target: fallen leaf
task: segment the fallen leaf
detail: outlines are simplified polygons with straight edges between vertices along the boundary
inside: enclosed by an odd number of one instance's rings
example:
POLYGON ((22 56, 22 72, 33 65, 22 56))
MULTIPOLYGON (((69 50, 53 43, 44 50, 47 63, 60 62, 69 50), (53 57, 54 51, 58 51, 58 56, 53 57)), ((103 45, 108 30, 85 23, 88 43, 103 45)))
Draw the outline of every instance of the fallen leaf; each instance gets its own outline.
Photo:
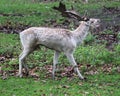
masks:
POLYGON ((63 85, 62 88, 67 88, 67 89, 71 87, 67 85, 63 85))

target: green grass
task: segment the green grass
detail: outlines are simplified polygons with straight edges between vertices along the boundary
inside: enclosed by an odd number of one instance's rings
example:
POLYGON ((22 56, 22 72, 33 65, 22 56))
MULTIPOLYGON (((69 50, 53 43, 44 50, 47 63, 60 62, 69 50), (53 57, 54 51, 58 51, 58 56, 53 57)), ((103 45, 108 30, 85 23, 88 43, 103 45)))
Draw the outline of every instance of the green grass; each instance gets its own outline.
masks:
MULTIPOLYGON (((60 79, 54 80, 52 80, 51 77, 47 76, 47 69, 43 66, 48 65, 52 65, 53 60, 53 51, 50 50, 43 47, 40 49, 36 51, 27 58, 27 63, 30 69, 35 67, 36 66, 44 69, 40 70, 36 70, 40 77, 38 78, 40 79, 34 80, 34 78, 29 78, 31 77, 24 78, 20 78, 13 76, 8 76, 8 79, 3 80, 2 74, 0 72, 0 96, 119 96, 120 94, 119 90, 120 88, 120 78, 119 73, 117 68, 119 68, 120 64, 120 45, 115 44, 113 50, 111 51, 106 48, 104 44, 97 44, 96 39, 92 34, 89 34, 89 35, 85 41, 85 44, 83 44, 79 47, 76 50, 74 54, 76 60, 78 64, 78 65, 82 65, 80 69, 81 69, 82 74, 86 77, 87 77, 87 81, 82 81, 78 79, 79 78, 75 76, 71 78, 65 77, 56 77, 60 79), (106 64, 109 65, 111 64, 113 66, 106 72, 105 73, 103 68, 106 64), (88 67, 86 66, 90 65, 94 68, 92 69, 91 67, 90 71, 95 71, 95 69, 98 73, 93 75, 89 71, 88 67), (90 73, 88 76, 86 73, 86 71, 90 73)), ((57 7, 58 3, 59 2, 52 2, 46 3, 40 2, 38 3, 39 0, 35 0, 38 2, 32 2, 32 0, 1 0, 0 3, 0 14, 20 14, 24 16, 0 16, 0 26, 2 26, 8 24, 8 22, 11 22, 11 26, 14 28, 20 24, 32 26, 49 26, 51 27, 52 25, 50 21, 56 21, 56 23, 61 24, 64 20, 66 18, 61 17, 60 13, 56 11, 52 10, 51 6, 52 7, 56 5, 57 7)), ((18 58, 22 48, 21 49, 19 35, 17 34, 6 34, 2 32, 0 32, 0 58, 5 57, 5 61, 0 61, 0 69, 1 67, 3 72, 8 72, 8 73, 12 70, 18 70, 18 58)), ((99 0, 99 2, 94 1, 96 0, 91 0, 89 4, 83 4, 73 3, 73 1, 69 0, 70 1, 64 0, 63 1, 67 4, 67 8, 70 9, 71 5, 74 4, 77 11, 83 14, 85 10, 96 10, 102 8, 103 5, 110 7, 119 6, 120 4, 119 2, 103 0, 99 0)), ((69 63, 67 59, 62 54, 60 57, 59 63, 62 68, 66 66, 69 66, 69 63)), ((107 30, 107 34, 111 34, 111 31, 107 30)), ((74 26, 70 24, 71 28, 74 26)), ((119 40, 119 35, 118 38, 119 40)), ((61 73, 56 73, 59 74, 61 73)))
POLYGON ((5 2, 7 2, 6 0, 2 0, 1 3, 0 13, 7 14, 20 14, 24 15, 22 17, 20 16, 9 16, 3 17, 1 18, 2 22, 2 24, 4 24, 8 21, 9 21, 16 23, 17 21, 18 25, 20 23, 24 24, 28 24, 32 26, 37 26, 45 24, 46 23, 42 23, 50 19, 52 19, 56 17, 56 16, 59 17, 60 17, 59 14, 57 14, 51 13, 54 11, 50 8, 55 5, 57 4, 55 3, 51 3, 47 4, 46 2, 46 4, 40 3, 32 3, 29 1, 25 3, 24 4, 24 0, 22 1, 16 1, 15 3, 11 3, 12 1, 9 2, 4 5, 5 2))
MULTIPOLYGON (((37 72, 40 76, 38 80, 34 80, 33 78, 21 78, 10 76, 6 80, 0 79, 0 92, 1 96, 52 96, 65 96, 65 94, 68 96, 74 96, 72 95, 79 96, 112 96, 110 95, 118 96, 120 95, 119 90, 120 83, 119 82, 120 79, 119 74, 115 68, 117 67, 112 67, 113 72, 107 73, 103 72, 101 68, 100 70, 98 65, 110 64, 109 63, 119 64, 120 60, 119 50, 120 46, 116 46, 114 52, 110 52, 105 48, 101 45, 93 46, 83 46, 82 44, 82 46, 78 48, 75 52, 75 57, 78 64, 80 63, 84 64, 82 68, 81 67, 82 73, 86 72, 86 64, 90 64, 96 66, 99 70, 98 69, 98 74, 92 75, 88 75, 84 74, 85 77, 87 77, 87 81, 83 81, 79 80, 76 76, 71 79, 67 77, 58 77, 61 78, 57 80, 53 80, 49 77, 46 77, 47 70, 41 70, 37 72), (115 58, 116 63, 114 61, 115 58)), ((9 59, 1 64, 0 65, 1 66, 3 71, 9 72, 11 70, 16 70, 18 69, 14 69, 13 65, 18 65, 18 56, 20 52, 20 47, 18 35, 14 34, 5 34, 1 33, 0 36, 3 41, 1 43, 2 47, 1 49, 2 54, 14 54, 14 57, 13 55, 14 60, 9 59), (18 46, 15 49, 14 46, 18 46), (9 46, 9 48, 7 44, 11 45, 9 46)), ((27 60, 27 61, 29 68, 33 68, 33 66, 44 67, 47 63, 47 65, 51 65, 52 63, 53 53, 51 50, 42 48, 41 50, 36 51, 32 54, 31 54, 27 60)), ((68 63, 67 59, 63 58, 62 54, 59 61, 59 63, 67 65, 68 63)), ((61 73, 56 73, 59 74, 61 73)))
POLYGON ((74 78, 70 80, 67 78, 63 78, 60 80, 43 79, 43 78, 37 81, 36 81, 31 78, 21 78, 23 79, 12 77, 6 80, 0 80, 0 92, 1 96, 74 96, 72 95, 77 96, 119 96, 120 94, 119 90, 120 86, 120 82, 117 82, 120 80, 119 75, 120 74, 98 74, 96 75, 91 76, 87 75, 88 79, 87 81, 81 81, 76 78, 74 78))
MULTIPOLYGON (((15 24, 17 23, 34 26, 46 26, 46 25, 50 26, 52 24, 49 24, 49 20, 52 20, 60 22, 62 17, 61 17, 60 13, 52 9, 52 7, 56 5, 56 6, 60 3, 56 2, 52 2, 46 3, 39 2, 39 3, 37 2, 33 3, 32 0, 14 0, 16 1, 12 0, 11 1, 5 0, 1 0, 0 7, 0 13, 9 14, 22 14, 23 16, 24 17, 18 16, 10 16, 2 17, 1 15, 0 19, 1 23, 0 24, 4 25, 8 21, 14 22, 15 24)), ((88 10, 88 15, 89 13, 90 15, 89 10, 95 10, 99 9, 103 6, 109 6, 107 7, 115 6, 119 6, 120 4, 119 2, 111 1, 108 2, 100 1, 97 3, 96 2, 94 3, 92 2, 88 4, 84 4, 84 5, 80 3, 78 4, 79 3, 74 3, 71 1, 69 2, 65 1, 63 2, 67 3, 67 8, 70 9, 72 3, 73 4, 74 4, 75 9, 81 14, 84 14, 85 10, 88 10)))
POLYGON ((16 34, 8 34, 0 33, 0 54, 11 54, 11 53, 15 55, 20 54, 16 51, 19 51, 20 47, 20 43, 19 40, 20 40, 18 35, 16 34))

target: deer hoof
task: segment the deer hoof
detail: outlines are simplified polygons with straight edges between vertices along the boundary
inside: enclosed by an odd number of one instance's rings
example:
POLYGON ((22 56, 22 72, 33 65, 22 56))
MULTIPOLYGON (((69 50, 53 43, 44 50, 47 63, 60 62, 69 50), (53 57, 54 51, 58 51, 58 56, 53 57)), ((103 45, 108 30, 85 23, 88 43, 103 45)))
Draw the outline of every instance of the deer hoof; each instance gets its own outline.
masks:
POLYGON ((84 78, 79 78, 83 81, 87 81, 87 78, 85 76, 84 78))

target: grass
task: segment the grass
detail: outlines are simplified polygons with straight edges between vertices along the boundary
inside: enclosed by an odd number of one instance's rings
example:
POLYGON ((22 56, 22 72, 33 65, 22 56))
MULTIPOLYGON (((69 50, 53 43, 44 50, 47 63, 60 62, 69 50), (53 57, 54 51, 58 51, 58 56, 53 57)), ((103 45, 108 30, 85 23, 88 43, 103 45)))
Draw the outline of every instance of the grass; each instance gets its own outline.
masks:
POLYGON ((36 96, 74 96, 108 96, 115 95, 113 96, 118 96, 120 95, 119 91, 120 85, 120 83, 116 81, 120 81, 119 74, 96 74, 98 75, 89 76, 88 74, 88 81, 81 81, 76 78, 74 78, 70 80, 67 78, 63 78, 60 80, 42 79, 41 79, 38 81, 36 81, 31 78, 21 78, 23 79, 12 77, 6 80, 0 80, 0 92, 1 96, 36 96))
MULTIPOLYGON (((79 66, 80 64, 81 68, 81 71, 84 76, 87 77, 87 81, 80 81, 76 75, 75 76, 70 78, 66 76, 64 77, 56 77, 59 79, 53 80, 52 80, 50 76, 46 76, 48 75, 47 71, 48 71, 44 66, 48 65, 52 65, 53 53, 54 52, 50 50, 43 47, 39 50, 36 51, 27 58, 27 63, 30 69, 36 67, 45 68, 41 70, 37 70, 38 75, 39 73, 39 77, 36 81, 35 78, 26 77, 28 78, 20 78, 13 76, 7 76, 7 79, 3 80, 3 76, 4 76, 1 71, 3 71, 3 73, 7 72, 9 73, 14 70, 18 70, 18 58, 21 51, 19 36, 18 34, 6 34, 2 32, 0 32, 0 59, 1 59, 0 64, 0 95, 3 96, 119 96, 120 94, 119 90, 120 82, 119 72, 120 60, 120 45, 115 44, 113 50, 111 51, 106 48, 104 44, 97 44, 96 39, 92 34, 89 35, 85 41, 85 44, 83 44, 79 47, 76 50, 74 55, 79 66), (5 58, 5 60, 3 60, 3 62, 1 58, 5 58), (106 67, 104 66, 109 65, 106 67), (111 67, 108 66, 113 66, 111 67)), ((49 22, 52 21, 56 21, 59 25, 63 22, 65 18, 61 17, 60 13, 56 12, 50 8, 56 5, 57 7, 58 3, 58 2, 52 2, 45 3, 41 2, 33 3, 32 0, 14 0, 14 4, 12 0, 1 0, 0 7, 0 14, 20 14, 23 16, 0 16, 0 26, 8 24, 7 22, 11 22, 11 26, 15 27, 20 24, 32 26, 51 26, 53 25, 49 22)), ((86 10, 92 10, 102 8, 103 5, 110 7, 119 6, 120 4, 119 2, 103 0, 101 2, 101 0, 97 3, 93 0, 91 0, 89 4, 82 4, 74 3, 75 7, 75 9, 82 13, 86 10)), ((63 67, 68 66, 69 63, 67 59, 62 54, 60 57, 59 63, 61 64, 60 67, 65 68, 63 67)), ((69 10, 72 3, 73 5, 73 1, 69 1, 63 0, 67 5, 67 6, 69 10)), ((111 31, 107 30, 106 34, 111 34, 111 31)), ((70 24, 71 28, 74 26, 70 24)), ((61 73, 56 73, 59 74, 61 73)))
MULTIPOLYGON (((2 0, 1 3, 2 1, 1 6, 0 13, 9 14, 22 14, 23 16, 24 17, 18 16, 10 16, 2 18, 4 17, 0 18, 2 19, 2 23, 4 24, 8 21, 11 21, 15 23, 18 22, 16 23, 28 24, 32 26, 36 26, 43 25, 42 23, 46 21, 45 20, 51 19, 49 18, 50 16, 51 18, 52 19, 56 17, 56 16, 52 14, 54 13, 50 13, 54 11, 50 8, 55 5, 56 5, 56 3, 52 4, 52 3, 47 4, 46 2, 46 4, 40 3, 32 3, 29 1, 25 3, 23 2, 25 1, 18 1, 17 3, 17 1, 13 4, 11 4, 12 1, 7 3, 6 5, 5 3, 6 7, 5 5, 4 7, 4 3, 8 1, 4 0, 6 1, 2 0)), ((59 17, 59 13, 57 16, 58 17, 59 17)))
MULTIPOLYGON (((9 76, 7 80, 0 79, 0 92, 1 96, 50 96, 74 96, 72 95, 79 96, 112 96, 110 95, 118 96, 120 95, 119 90, 120 82, 119 84, 120 77, 119 79, 119 74, 115 68, 117 67, 113 67, 112 72, 108 73, 103 72, 101 68, 100 70, 99 67, 95 67, 99 69, 99 70, 98 74, 90 75, 83 74, 86 78, 87 76, 87 81, 83 81, 79 80, 76 76, 71 79, 67 77, 60 77, 60 80, 52 80, 51 78, 47 77, 46 78, 47 70, 42 70, 38 71, 38 73, 40 77, 38 80, 34 80, 34 78, 20 78, 13 76, 9 76)), ((115 52, 109 52, 104 46, 82 46, 76 50, 75 55, 76 60, 79 64, 79 61, 85 65, 80 69, 85 72, 86 72, 86 64, 90 63, 92 65, 97 66, 101 64, 104 65, 104 64, 115 63, 114 60, 115 58, 116 64, 119 64, 120 60, 119 50, 120 46, 116 46, 115 48, 115 52), (101 53, 98 52, 101 51, 101 53)), ((14 70, 14 67, 11 66, 18 64, 18 56, 20 52, 20 46, 19 42, 18 35, 14 34, 7 34, 1 33, 0 36, 3 41, 1 43, 2 47, 1 49, 2 54, 14 54, 12 58, 15 60, 9 59, 1 64, 0 65, 1 67, 2 65, 3 70, 6 71, 14 70), (9 46, 9 48, 7 44, 11 45, 9 46), (6 69, 6 66, 10 66, 8 67, 6 69)), ((50 50, 48 48, 46 53, 46 49, 42 48, 40 51, 36 51, 32 54, 31 54, 27 60, 27 64, 28 62, 30 69, 34 66, 43 67, 47 64, 47 65, 51 65, 52 63, 52 58, 53 52, 50 50)), ((61 54, 60 61, 58 61, 62 64, 68 64, 68 62, 61 54)))
POLYGON ((1 48, 0 53, 1 54, 5 54, 5 53, 9 54, 12 53, 15 55, 18 54, 17 52, 20 48, 19 44, 20 46, 19 38, 17 34, 11 34, 13 35, 9 34, 0 33, 0 42, 1 40, 0 45, 0 50, 1 48), (16 52, 14 53, 12 52, 16 52), (19 46, 19 47, 18 48, 18 46, 19 46))
MULTIPOLYGON (((5 25, 7 21, 10 21, 16 23, 20 24, 18 23, 27 24, 33 26, 43 26, 47 25, 46 23, 50 24, 49 23, 49 20, 60 21, 61 21, 61 17, 62 18, 59 12, 55 11, 50 7, 52 7, 56 5, 57 7, 58 3, 59 2, 45 3, 40 2, 38 3, 33 3, 32 0, 25 0, 25 1, 23 0, 19 1, 21 0, 12 1, 14 0, 9 1, 5 0, 1 0, 0 7, 0 13, 13 14, 22 14, 23 16, 24 17, 18 16, 10 16, 2 17, 0 18, 1 22, 1 24, 5 25)), ((99 4, 95 3, 91 2, 93 3, 85 4, 83 7, 83 4, 79 3, 81 4, 74 3, 76 11, 77 9, 79 13, 83 14, 86 11, 84 10, 88 10, 88 15, 89 13, 90 15, 89 10, 95 10, 100 9, 103 5, 106 6, 119 6, 120 3, 118 2, 112 1, 105 3, 104 1, 100 1, 102 2, 99 2, 99 4)), ((73 5, 73 3, 71 0, 70 2, 64 1, 64 2, 68 3, 67 7, 68 7, 69 10, 71 6, 72 3, 73 5)))

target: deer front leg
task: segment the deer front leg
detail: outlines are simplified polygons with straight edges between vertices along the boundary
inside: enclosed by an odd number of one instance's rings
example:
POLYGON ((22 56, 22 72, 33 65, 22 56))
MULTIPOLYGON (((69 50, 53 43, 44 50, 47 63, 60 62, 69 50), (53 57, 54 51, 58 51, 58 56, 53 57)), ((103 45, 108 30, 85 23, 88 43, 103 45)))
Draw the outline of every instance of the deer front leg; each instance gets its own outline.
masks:
POLYGON ((53 63, 53 67, 52 76, 54 80, 55 78, 55 73, 56 65, 58 62, 59 52, 55 51, 54 54, 53 63))
POLYGON ((79 71, 79 70, 76 63, 74 58, 73 55, 74 54, 67 53, 66 55, 70 63, 73 65, 75 72, 77 72, 77 73, 79 77, 79 78, 83 80, 84 78, 79 71))

